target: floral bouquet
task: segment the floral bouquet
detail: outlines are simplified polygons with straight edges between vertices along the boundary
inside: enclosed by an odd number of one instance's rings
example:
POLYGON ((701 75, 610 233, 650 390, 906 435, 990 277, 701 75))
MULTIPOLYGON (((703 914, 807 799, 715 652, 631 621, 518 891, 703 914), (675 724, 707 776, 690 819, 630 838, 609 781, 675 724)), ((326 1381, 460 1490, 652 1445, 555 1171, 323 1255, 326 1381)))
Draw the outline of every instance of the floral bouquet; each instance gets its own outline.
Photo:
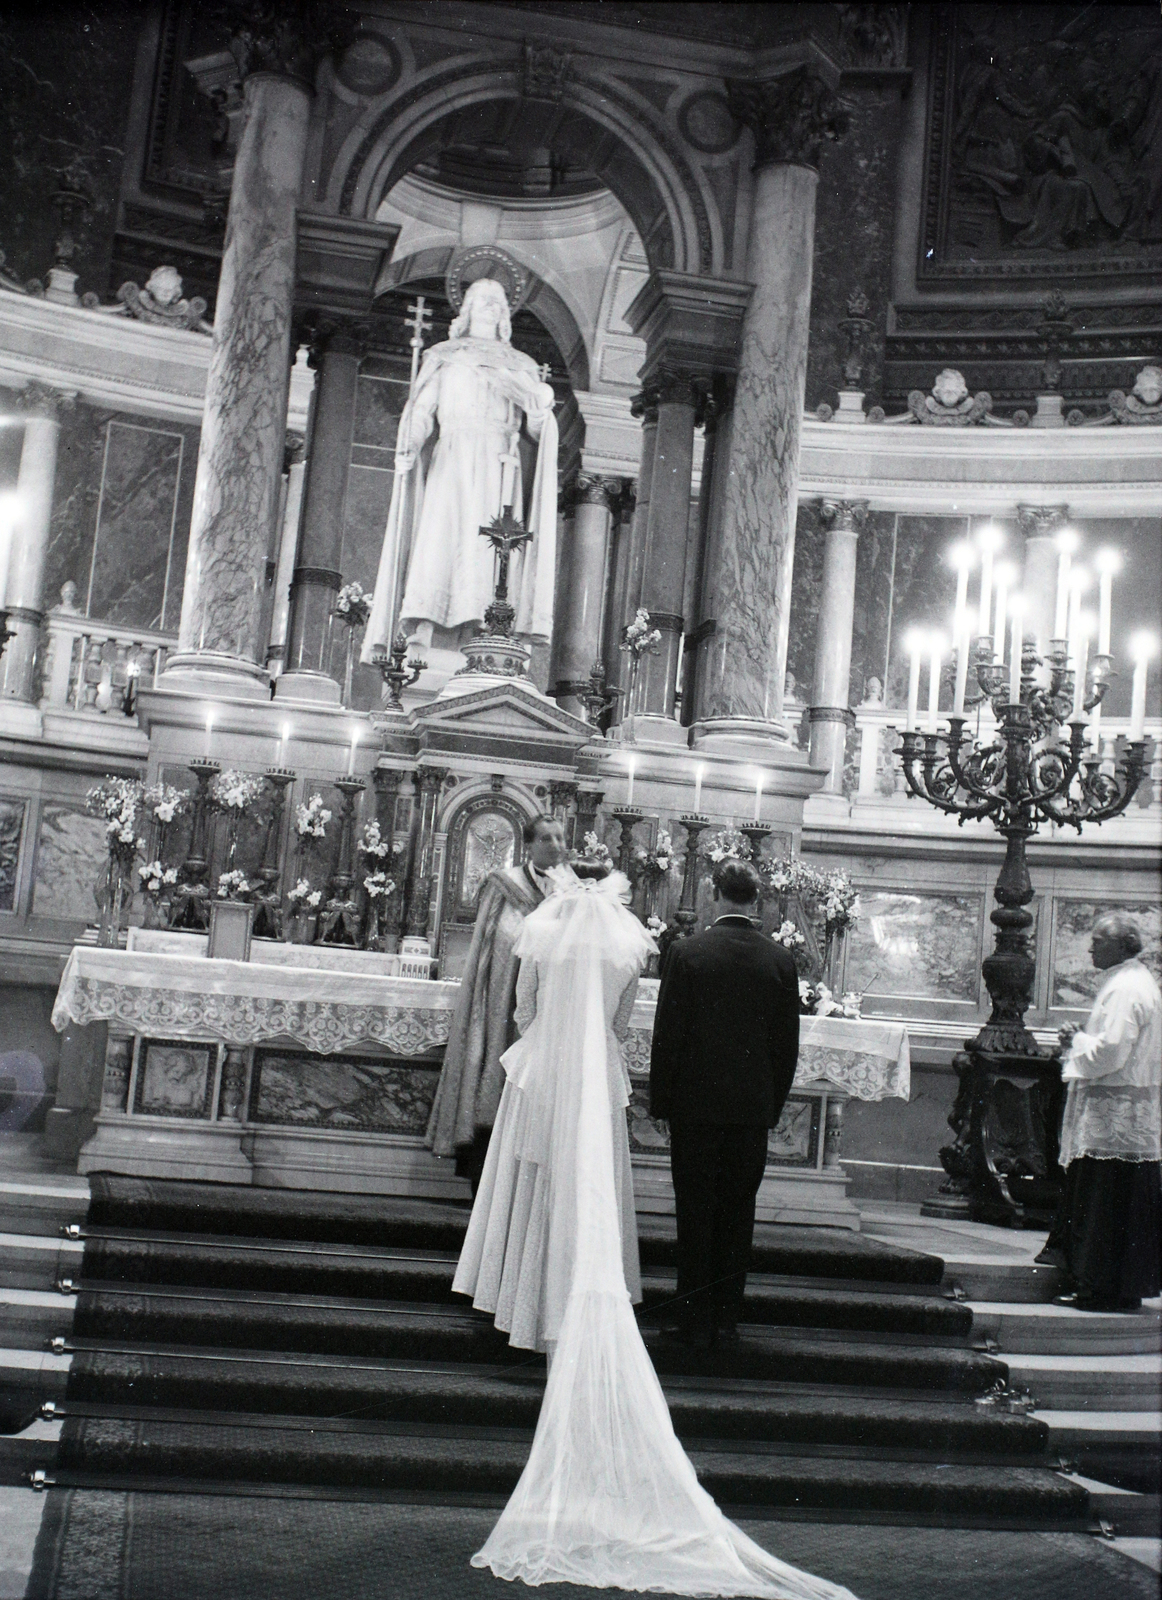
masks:
POLYGON ((373 597, 357 582, 352 582, 345 585, 339 590, 334 609, 336 615, 350 628, 365 626, 369 619, 373 597))
POLYGON ((750 843, 742 833, 734 829, 723 829, 709 836, 704 850, 705 858, 715 865, 727 860, 749 861, 752 854, 750 843))
POLYGON ((189 789, 180 789, 159 781, 144 789, 142 798, 144 809, 160 826, 167 827, 176 817, 188 810, 191 797, 189 789))
POLYGON ((378 821, 373 819, 365 824, 362 835, 357 847, 360 853, 378 862, 382 862, 402 853, 402 846, 397 846, 389 839, 383 838, 378 821))
POLYGON ((659 831, 655 845, 652 849, 638 848, 633 852, 633 860, 638 872, 647 878, 661 880, 668 874, 673 863, 674 853, 672 838, 669 832, 659 831))
POLYGON ((842 1013, 843 1007, 836 1001, 830 988, 824 983, 813 984, 801 978, 799 986, 800 1014, 824 1016, 842 1013))
POLYGON ((150 899, 155 901, 161 898, 164 890, 176 884, 178 879, 177 868, 165 867, 160 859, 156 859, 140 869, 139 879, 141 891, 150 899))
POLYGON ((221 874, 218 879, 217 896, 222 899, 243 900, 257 889, 258 885, 251 882, 241 870, 233 869, 221 874))
POLYGON ((309 880, 303 876, 288 892, 287 898, 295 914, 306 914, 317 910, 322 900, 322 891, 313 888, 309 880))
POLYGON ((298 804, 295 811, 294 827, 299 837, 304 843, 311 839, 320 840, 326 837, 327 824, 331 821, 332 811, 324 805, 322 795, 316 792, 305 801, 298 804))
POLYGON ((145 848, 145 841, 139 836, 138 829, 144 793, 143 786, 138 780, 119 778, 108 778, 89 791, 86 798, 87 809, 91 814, 105 819, 107 841, 110 855, 116 857, 124 870, 131 867, 137 850, 145 848))
POLYGON ((370 900, 375 901, 386 898, 395 892, 396 886, 393 879, 382 871, 376 871, 366 875, 363 879, 363 886, 370 900))
POLYGON ((806 941, 801 931, 793 921, 788 919, 783 921, 779 928, 773 931, 771 937, 776 942, 792 953, 806 949, 806 941))
POLYGON ((645 926, 647 931, 657 940, 668 931, 668 924, 654 913, 647 917, 645 926))
POLYGON ((652 627, 649 611, 639 607, 633 622, 626 625, 623 631, 621 648, 630 651, 636 660, 646 653, 656 653, 661 643, 661 631, 652 627))
POLYGON ((236 770, 228 769, 215 774, 210 786, 211 803, 216 810, 239 816, 253 806, 264 791, 265 779, 260 775, 244 773, 236 770))

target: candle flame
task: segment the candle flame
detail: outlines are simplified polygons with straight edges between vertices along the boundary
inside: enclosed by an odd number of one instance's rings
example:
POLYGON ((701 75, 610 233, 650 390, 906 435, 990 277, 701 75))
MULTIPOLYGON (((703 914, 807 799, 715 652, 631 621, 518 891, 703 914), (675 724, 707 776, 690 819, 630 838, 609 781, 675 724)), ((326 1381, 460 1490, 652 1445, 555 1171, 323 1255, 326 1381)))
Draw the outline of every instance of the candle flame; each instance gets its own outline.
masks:
POLYGON ((1143 662, 1152 658, 1156 654, 1158 643, 1157 638, 1153 633, 1144 630, 1136 633, 1132 636, 1130 643, 1130 652, 1132 659, 1136 662, 1143 662))
POLYGON ((1122 564, 1122 557, 1119 551, 1110 547, 1106 547, 1095 554, 1094 563, 1099 575, 1112 575, 1120 571, 1122 564))
POLYGON ((1056 547, 1059 552, 1071 554, 1079 548, 1080 538, 1077 532, 1070 528, 1064 528, 1057 534, 1055 541, 1056 547))

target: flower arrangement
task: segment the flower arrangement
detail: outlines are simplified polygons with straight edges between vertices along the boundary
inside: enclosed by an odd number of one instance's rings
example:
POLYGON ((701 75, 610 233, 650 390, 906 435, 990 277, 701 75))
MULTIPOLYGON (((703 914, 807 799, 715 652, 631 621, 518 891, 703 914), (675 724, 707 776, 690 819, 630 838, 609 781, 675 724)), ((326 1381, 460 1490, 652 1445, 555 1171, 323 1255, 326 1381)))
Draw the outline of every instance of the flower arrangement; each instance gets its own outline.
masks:
POLYGON ((352 582, 345 585, 339 590, 334 609, 336 614, 349 627, 365 626, 369 619, 373 596, 363 589, 359 582, 352 582))
POLYGON ((659 831, 655 845, 652 849, 638 848, 633 855, 633 860, 639 872, 648 877, 663 879, 668 873, 673 863, 674 853, 672 837, 668 831, 659 831))
POLYGON ((647 917, 645 926, 648 931, 656 940, 668 931, 668 924, 655 914, 651 914, 647 917))
POLYGON ((308 878, 302 877, 288 892, 287 898, 296 913, 303 913, 316 910, 322 901, 322 891, 312 888, 308 878))
POLYGON ((370 900, 374 902, 387 897, 395 892, 396 886, 393 879, 381 870, 367 874, 363 879, 363 886, 370 900))
POLYGON ((305 802, 297 804, 295 815, 295 829, 301 840, 326 838, 326 828, 332 817, 332 811, 324 805, 322 795, 316 792, 305 802))
POLYGON ((583 861, 605 864, 612 863, 612 857, 608 848, 594 831, 585 832, 582 850, 574 852, 576 858, 583 861))
POLYGON ((191 797, 189 789, 180 789, 159 781, 144 789, 142 798, 144 808, 159 825, 166 827, 179 815, 188 809, 191 797))
POLYGON ((242 899, 256 888, 241 870, 233 869, 221 874, 218 879, 217 890, 218 897, 224 899, 242 899))
POLYGON ((258 775, 227 769, 215 775, 210 786, 210 798, 214 809, 225 812, 234 812, 240 815, 254 805, 263 792, 266 780, 258 775))
POLYGON ((389 839, 383 838, 378 821, 373 819, 365 824, 357 849, 362 854, 374 860, 381 862, 403 853, 403 846, 396 845, 389 839))
POLYGON ((806 942, 804 936, 798 927, 793 921, 785 919, 777 930, 773 931, 771 936, 773 940, 792 953, 805 948, 806 942))
POLYGON ((636 659, 647 653, 656 653, 661 643, 661 631, 652 627, 649 611, 639 607, 633 622, 625 626, 622 637, 622 648, 631 652, 636 659))
POLYGON ((752 853, 750 843, 742 833, 733 829, 723 829, 713 834, 708 838, 704 853, 707 859, 715 865, 727 860, 750 860, 752 853))
POLYGON ((141 890, 147 896, 155 900, 161 895, 163 890, 176 884, 178 879, 177 868, 165 867, 160 859, 156 859, 141 868, 139 878, 141 890))
POLYGON ((849 927, 858 917, 858 894, 846 873, 840 870, 824 873, 795 857, 785 857, 778 860, 758 864, 767 888, 782 893, 793 892, 817 909, 823 918, 826 938, 830 939, 836 933, 849 927))
POLYGON ((813 984, 801 979, 799 985, 800 1014, 824 1016, 841 1013, 843 1009, 840 1003, 836 1001, 830 988, 824 983, 813 984))
POLYGON ((87 809, 92 814, 105 820, 108 845, 111 853, 132 858, 137 848, 144 848, 144 841, 138 836, 138 820, 142 808, 143 786, 136 780, 110 777, 89 791, 86 798, 87 809))

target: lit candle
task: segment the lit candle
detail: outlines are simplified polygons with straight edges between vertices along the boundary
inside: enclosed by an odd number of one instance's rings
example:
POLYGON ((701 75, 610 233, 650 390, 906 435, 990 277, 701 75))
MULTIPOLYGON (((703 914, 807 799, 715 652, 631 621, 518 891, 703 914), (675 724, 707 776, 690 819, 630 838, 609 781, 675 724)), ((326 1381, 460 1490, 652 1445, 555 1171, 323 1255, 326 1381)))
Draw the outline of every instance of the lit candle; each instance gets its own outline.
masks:
POLYGON ((961 631, 955 638, 956 668, 954 698, 954 715, 962 716, 964 712, 970 645, 967 627, 962 627, 961 631))
POLYGON ((354 775, 356 749, 360 739, 360 730, 358 726, 352 728, 351 733, 347 771, 347 776, 350 777, 354 775))
POLYGON ((930 642, 931 653, 930 657, 927 732, 937 733, 938 723, 940 680, 943 640, 941 634, 933 632, 930 642))
POLYGON ((211 737, 214 718, 214 712, 212 707, 207 710, 205 721, 205 732, 204 755, 206 759, 210 759, 211 749, 211 737))
POLYGON ((958 646, 962 637, 967 631, 967 595, 969 575, 973 560, 972 548, 965 542, 961 542, 952 547, 950 555, 957 572, 957 583, 953 630, 953 642, 958 646))
POLYGON ((1131 742, 1142 740, 1144 736, 1144 727, 1148 661, 1154 653, 1156 641, 1149 633, 1138 633, 1131 642, 1130 653, 1135 662, 1132 681, 1130 725, 1128 737, 1131 742))
POLYGON ((627 807, 632 807, 633 803, 634 793, 635 758, 631 755, 628 760, 628 776, 627 799, 627 807))
POLYGON ((918 711, 919 685, 923 639, 918 630, 913 630, 906 641, 910 656, 910 663, 906 724, 908 731, 918 728, 918 711))
POLYGON ((695 769, 695 784, 694 807, 694 815, 701 815, 701 797, 704 769, 703 764, 698 764, 695 769))
POLYGON ((1075 650, 1075 677, 1072 715, 1074 719, 1085 717, 1084 701, 1085 697, 1088 650, 1088 638, 1084 629, 1079 628, 1076 639, 1075 650))
POLYGON ((1020 704, 1022 669, 1022 624, 1023 604, 1016 596, 1011 603, 1011 650, 1010 673, 1010 704, 1020 704))
POLYGON ((285 755, 285 747, 290 737, 291 731, 291 726, 288 722, 282 724, 277 748, 275 765, 276 769, 282 769, 285 755))
POLYGON ((1004 540, 998 530, 990 525, 981 530, 978 539, 982 553, 982 562, 979 613, 979 635, 988 637, 992 634, 991 622, 993 571, 993 560, 994 554, 1004 540))
POLYGON ((1068 604, 1069 600, 1071 557, 1078 544, 1077 535, 1071 530, 1065 530, 1058 535, 1056 542, 1059 552, 1054 631, 1053 638, 1058 640, 1067 638, 1068 604))
POLYGON ((1070 595, 1067 634, 1067 659, 1076 660, 1080 647, 1080 624, 1082 597, 1090 581, 1088 572, 1082 568, 1074 568, 1070 578, 1070 595))
POLYGON ((1116 550, 1105 548, 1097 554, 1096 563, 1099 575, 1099 608, 1097 653, 1104 655, 1110 655, 1112 596, 1112 577, 1121 567, 1121 558, 1116 550))
POLYGON ((996 607, 993 631, 994 645, 994 661, 999 664, 1003 662, 1005 649, 1005 634, 1007 619, 1007 606, 1009 590, 1016 577, 1016 569, 1005 563, 995 568, 996 607))
POLYGON ((754 824, 758 825, 760 822, 761 802, 763 783, 763 774, 760 770, 756 775, 755 800, 753 818, 754 824))

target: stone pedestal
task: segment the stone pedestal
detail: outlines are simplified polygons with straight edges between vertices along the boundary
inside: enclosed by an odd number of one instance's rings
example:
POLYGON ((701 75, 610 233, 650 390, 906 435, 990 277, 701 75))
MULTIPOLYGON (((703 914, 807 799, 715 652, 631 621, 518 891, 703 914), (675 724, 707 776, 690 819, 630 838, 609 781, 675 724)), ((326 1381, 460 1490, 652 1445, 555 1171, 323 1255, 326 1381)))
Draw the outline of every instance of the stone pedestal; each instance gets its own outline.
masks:
POLYGON ((823 793, 841 794, 847 729, 851 718, 848 706, 858 538, 867 516, 867 501, 824 502, 820 512, 827 527, 811 709, 811 765, 827 773, 823 793))
POLYGON ((755 133, 755 180, 745 276, 755 285, 744 319, 728 452, 719 447, 716 472, 725 474, 721 512, 708 537, 705 614, 716 626, 702 648, 696 694, 696 737, 700 742, 731 741, 743 722, 749 736, 784 741, 789 737, 782 714, 797 500, 800 431, 805 389, 818 147, 836 127, 832 94, 811 69, 802 68, 775 83, 732 85, 732 107, 755 133))
POLYGON ((348 332, 335 329, 318 342, 313 355, 319 374, 304 495, 301 533, 292 584, 286 662, 276 688, 276 697, 336 705, 341 701, 340 685, 330 672, 334 604, 342 582, 340 563, 361 351, 359 341, 348 332))
POLYGON ((8 625, 12 633, 0 662, 0 697, 30 705, 34 702, 36 667, 44 609, 44 573, 49 541, 59 435, 58 409, 65 398, 38 384, 29 384, 20 399, 27 410, 16 490, 16 509, 3 599, 8 611, 8 625))
POLYGON ((592 667, 600 659, 603 596, 610 542, 613 505, 622 487, 619 479, 583 475, 578 479, 572 541, 562 585, 562 608, 559 614, 558 678, 553 693, 562 708, 582 717, 587 713, 581 691, 587 688, 592 667))
POLYGON ((247 120, 235 162, 205 399, 177 653, 168 658, 165 687, 256 698, 268 696, 267 674, 257 661, 265 566, 277 516, 285 437, 296 254, 295 212, 301 186, 308 128, 309 91, 301 81, 260 71, 246 81, 247 120))

